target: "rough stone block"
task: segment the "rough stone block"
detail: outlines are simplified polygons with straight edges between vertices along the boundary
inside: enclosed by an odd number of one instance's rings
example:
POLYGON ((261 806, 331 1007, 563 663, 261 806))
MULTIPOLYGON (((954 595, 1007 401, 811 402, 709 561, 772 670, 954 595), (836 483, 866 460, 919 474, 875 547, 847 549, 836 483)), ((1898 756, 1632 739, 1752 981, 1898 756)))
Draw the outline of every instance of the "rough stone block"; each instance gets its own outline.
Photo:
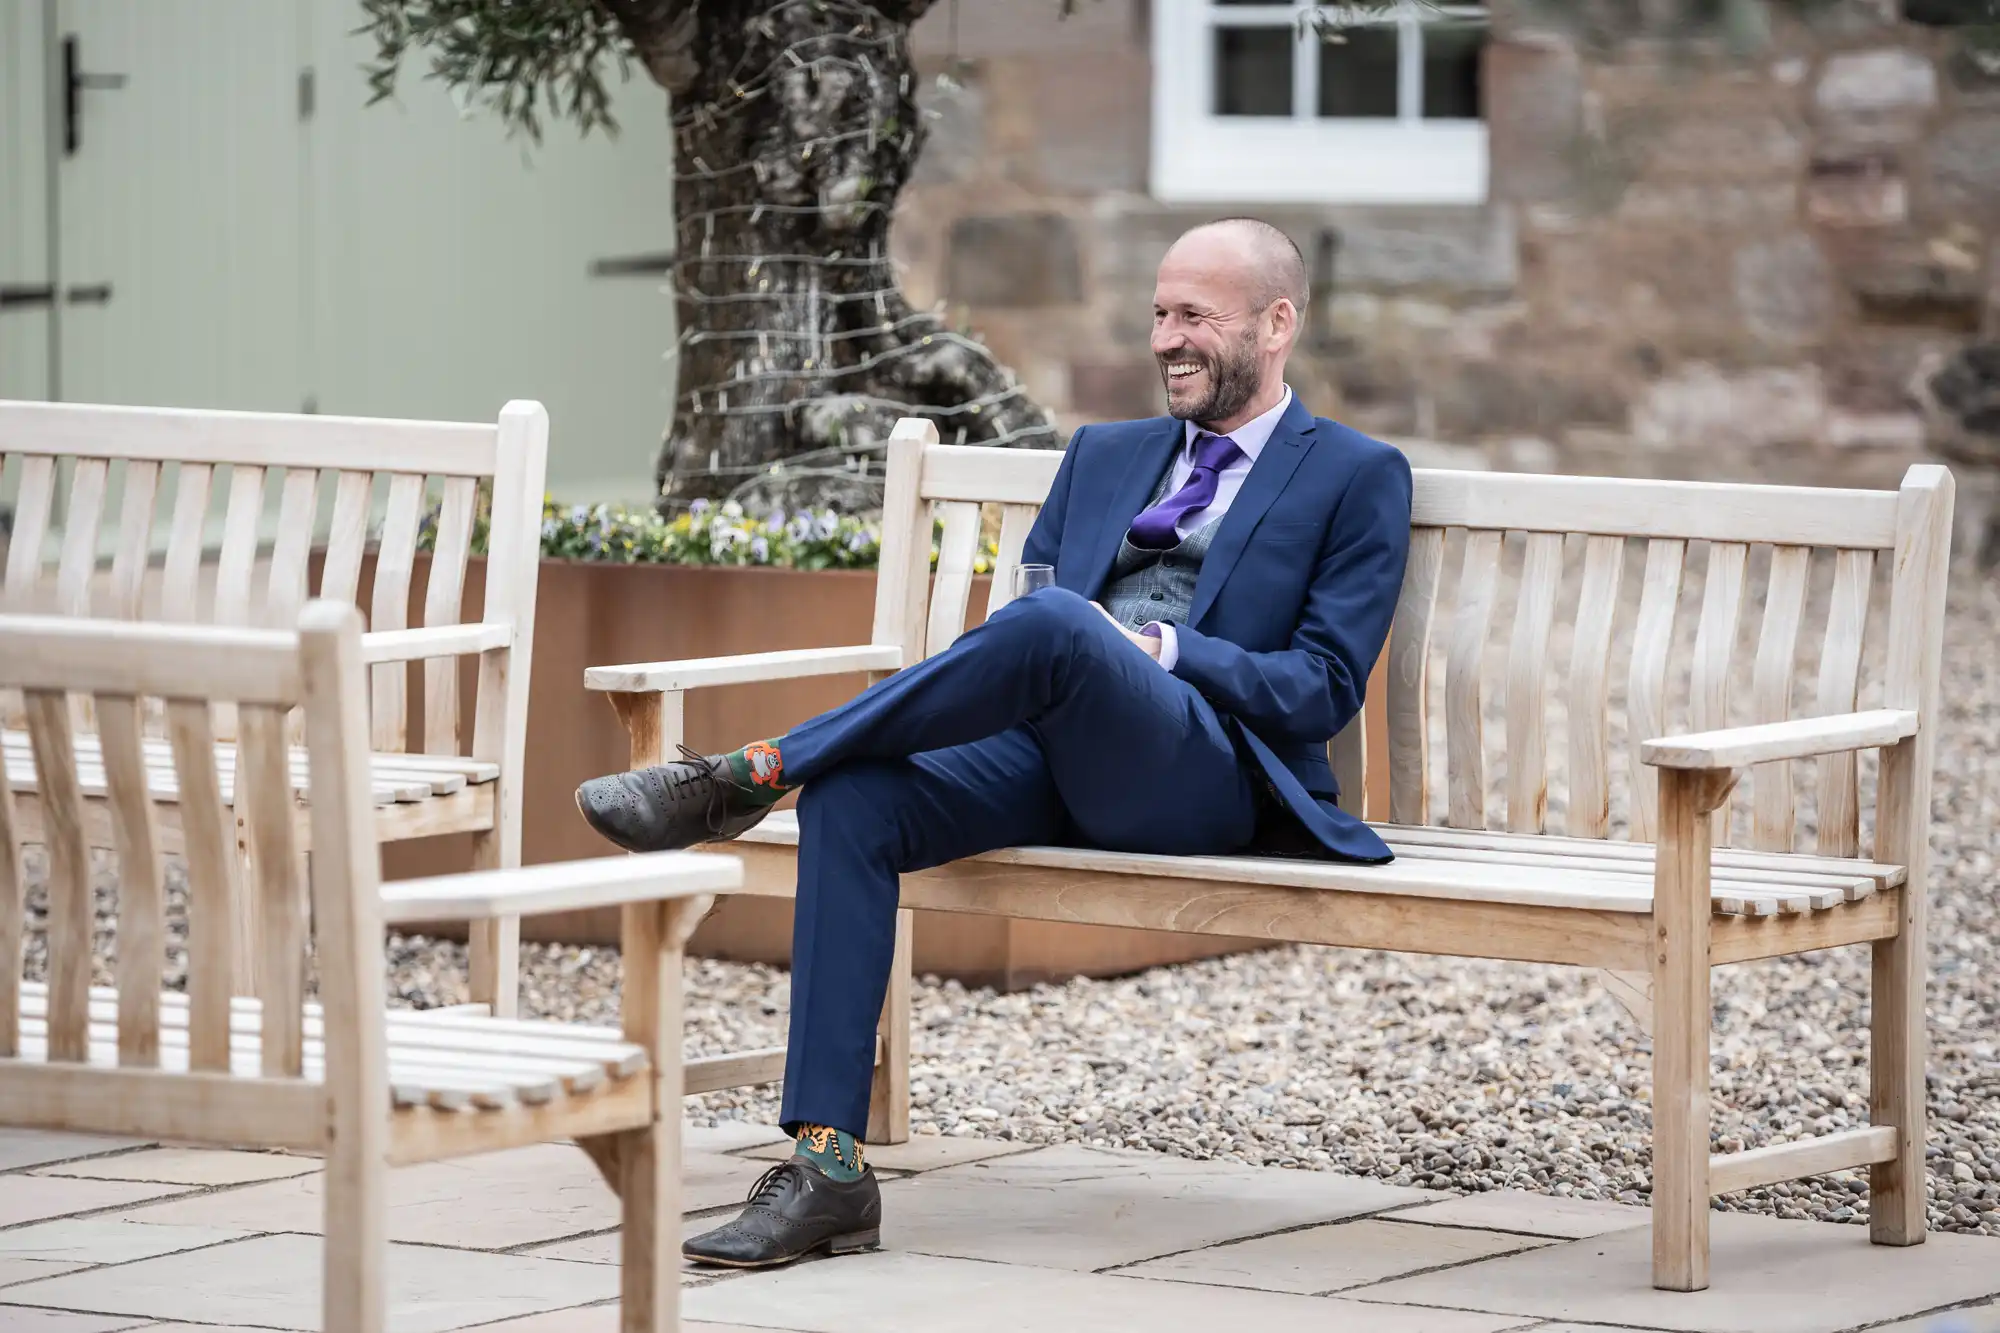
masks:
POLYGON ((1649 225, 1670 225, 1705 231, 1715 229, 1759 229, 1781 224, 1791 219, 1796 205, 1796 186, 1790 179, 1747 184, 1737 183, 1641 180, 1633 183, 1622 194, 1615 214, 1620 221, 1649 225))
POLYGON ((2000 220, 2000 113, 1961 117, 1942 129, 1930 142, 1928 158, 1933 179, 1943 199, 1986 220, 2000 220))
POLYGON ((1579 57, 1572 44, 1557 37, 1523 36, 1512 39, 1498 38, 1486 45, 1482 70, 1488 111, 1490 193, 1494 199, 1521 201, 1558 199, 1573 189, 1573 149, 1581 129, 1582 77, 1579 57))
POLYGON ((1909 214, 1909 191, 1905 180, 1894 161, 1878 154, 1819 158, 1812 163, 1805 186, 1805 207, 1808 220, 1830 227, 1884 227, 1906 222, 1909 214))
POLYGON ((1887 113, 1922 113, 1934 108, 1938 100, 1936 71, 1928 58, 1912 50, 1892 48, 1836 54, 1827 59, 1814 95, 1816 108, 1830 115, 1875 115, 1887 113))
POLYGON ((962 68, 921 80, 916 95, 926 137, 911 176, 912 184, 959 183, 977 174, 986 146, 986 91, 977 68, 962 68))
POLYGON ((1039 307, 1077 303, 1082 300, 1082 266, 1076 234, 1069 220, 1052 212, 970 216, 959 219, 952 227, 947 255, 945 284, 947 299, 979 307, 1039 307))
POLYGON ((1113 362, 1088 361, 1072 364, 1070 402, 1074 411, 1093 417, 1118 419, 1157 415, 1162 409, 1164 394, 1158 366, 1152 361, 1129 361, 1113 362))
POLYGON ((1647 174, 1694 178, 1711 182, 1787 178, 1799 169, 1807 157, 1804 137, 1791 118, 1773 111, 1753 111, 1724 108, 1711 113, 1690 105, 1684 96, 1662 111, 1662 122, 1644 141, 1644 169, 1647 174))
POLYGON ((1833 314, 1833 273, 1814 238, 1803 233, 1749 244, 1736 251, 1732 264, 1735 299, 1747 326, 1760 337, 1789 345, 1811 342, 1822 332, 1833 314))
POLYGON ((1877 324, 1933 327, 1968 333, 1978 331, 1985 305, 1986 285, 1977 250, 1947 236, 1921 240, 1900 240, 1882 245, 1846 269, 1846 282, 1861 306, 1863 317, 1877 324))
POLYGON ((1033 176, 1041 188, 1076 193, 1145 189, 1149 174, 1151 61, 1142 52, 1136 50, 1089 55, 1061 54, 1033 62, 1026 86, 1032 90, 1034 131, 1032 150, 1033 176))
POLYGON ((1632 409, 1632 431, 1637 442, 1653 448, 1713 450, 1718 448, 1818 442, 1825 427, 1826 399, 1819 368, 1763 368, 1731 374, 1707 363, 1695 363, 1649 385, 1632 409))

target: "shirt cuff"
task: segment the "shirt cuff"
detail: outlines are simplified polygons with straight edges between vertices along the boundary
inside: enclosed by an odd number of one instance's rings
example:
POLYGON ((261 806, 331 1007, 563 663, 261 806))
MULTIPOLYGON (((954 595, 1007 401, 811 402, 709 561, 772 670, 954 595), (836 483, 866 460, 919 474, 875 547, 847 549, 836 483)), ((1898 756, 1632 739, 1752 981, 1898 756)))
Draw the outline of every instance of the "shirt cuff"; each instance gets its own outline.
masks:
POLYGON ((1140 633, 1161 639, 1161 647, 1158 660, 1163 669, 1171 671, 1178 662, 1178 641, 1175 626, 1170 623, 1154 621, 1147 624, 1141 628, 1140 633))

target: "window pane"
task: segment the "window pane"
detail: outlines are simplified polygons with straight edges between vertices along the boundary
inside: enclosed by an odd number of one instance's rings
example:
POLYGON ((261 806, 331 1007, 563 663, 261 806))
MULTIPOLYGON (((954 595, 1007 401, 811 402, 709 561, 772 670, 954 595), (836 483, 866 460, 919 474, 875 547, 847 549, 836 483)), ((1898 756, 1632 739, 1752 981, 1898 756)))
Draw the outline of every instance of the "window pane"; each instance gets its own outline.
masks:
POLYGON ((1266 28, 1221 28, 1215 32, 1215 114, 1223 116, 1291 116, 1293 111, 1293 28, 1287 27, 1266 28))
POLYGON ((1322 42, 1319 54, 1318 114, 1323 117, 1356 117, 1395 118, 1398 112, 1398 34, 1394 25, 1348 26, 1337 34, 1343 40, 1322 42))
POLYGON ((1428 119, 1481 119, 1480 73, 1481 55, 1488 29, 1479 24, 1461 24, 1424 27, 1423 116, 1428 119))

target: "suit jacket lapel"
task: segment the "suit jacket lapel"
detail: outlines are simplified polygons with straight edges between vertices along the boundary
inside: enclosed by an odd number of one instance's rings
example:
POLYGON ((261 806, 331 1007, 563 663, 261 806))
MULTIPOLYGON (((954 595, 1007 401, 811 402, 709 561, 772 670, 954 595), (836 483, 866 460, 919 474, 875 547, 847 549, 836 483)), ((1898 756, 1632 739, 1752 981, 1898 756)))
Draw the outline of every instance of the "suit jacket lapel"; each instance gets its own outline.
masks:
POLYGON ((1259 521, 1291 479, 1309 449, 1314 432, 1313 418, 1295 396, 1221 521, 1198 576, 1187 623, 1197 626, 1228 578, 1259 521))
POLYGON ((1089 557, 1082 568, 1083 580, 1072 589, 1089 598, 1100 596, 1122 540, 1136 516, 1146 504, 1177 449, 1185 443, 1185 427, 1180 420, 1168 419, 1162 427, 1145 435, 1131 451, 1126 467, 1099 519, 1100 527, 1089 539, 1089 557))

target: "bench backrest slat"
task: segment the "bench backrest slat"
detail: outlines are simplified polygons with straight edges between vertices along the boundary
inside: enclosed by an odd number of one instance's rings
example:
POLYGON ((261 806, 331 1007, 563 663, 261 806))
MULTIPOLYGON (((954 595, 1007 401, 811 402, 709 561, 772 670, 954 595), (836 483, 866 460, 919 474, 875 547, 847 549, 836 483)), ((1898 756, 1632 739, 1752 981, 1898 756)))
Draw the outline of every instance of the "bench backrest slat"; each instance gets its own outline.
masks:
MULTIPOLYGON (((444 480, 423 613, 426 626, 459 623, 477 499, 477 486, 472 478, 452 477, 444 480)), ((460 725, 458 695, 459 670, 455 659, 441 658, 425 662, 425 714, 422 748, 429 753, 460 753, 460 725)))
MULTIPOLYGON (((1386 654, 1388 807, 1366 813, 1393 822, 1651 841, 1657 836, 1657 772, 1639 761, 1639 742, 1669 734, 1878 706, 1930 707, 1916 698, 1925 667, 1918 656, 1943 587, 1938 555, 1909 549, 1949 506, 1949 481, 1934 469, 1913 468, 1900 492, 1416 470, 1409 561, 1386 654), (1872 637, 1871 598, 1888 591, 1888 642, 1872 637), (1897 580, 1880 579, 1877 552, 1894 552, 1897 580), (1756 643, 1739 646, 1754 619, 1756 643)), ((972 506, 1000 505, 1000 536, 988 612, 1005 602, 1018 552, 1062 456, 1052 452, 940 446, 927 424, 902 423, 891 451, 875 641, 933 653, 957 637, 982 531, 972 506), (944 519, 935 582, 928 576, 932 523, 944 519)), ((1760 767, 1716 819, 1717 844, 1860 855, 1865 825, 1857 798, 1873 755, 1760 767)), ((1329 744, 1344 806, 1358 809, 1369 748, 1362 717, 1329 744)))
POLYGON ((1544 704, 1547 687, 1547 658, 1561 577, 1564 539, 1561 533, 1536 532, 1528 535, 1520 601, 1515 615, 1508 664, 1506 735, 1508 789, 1507 826, 1512 832, 1537 833, 1546 831, 1547 799, 1547 760, 1544 704))
MULTIPOLYGON (((1444 563, 1445 533, 1441 528, 1418 528, 1412 532, 1405 575, 1387 649, 1388 655, 1386 714, 1390 771, 1390 820, 1414 825, 1430 823, 1430 735, 1427 723, 1430 682, 1430 650, 1437 597, 1444 563)), ((1342 785, 1342 803, 1355 813, 1349 802, 1358 800, 1354 789, 1342 785)))
POLYGON ((940 505, 942 526, 926 631, 926 656, 948 648, 963 632, 982 530, 981 505, 968 502, 947 502, 940 505))
MULTIPOLYGON (((1864 549, 1837 552, 1815 706, 1821 716, 1853 711, 1856 707, 1865 632, 1868 621, 1875 553, 1864 549)), ((1852 751, 1823 756, 1818 762, 1819 824, 1815 850, 1821 855, 1851 857, 1860 853, 1858 782, 1858 765, 1852 751)))
MULTIPOLYGON (((1666 690, 1670 655, 1673 649, 1675 620, 1682 592, 1687 543, 1678 539, 1654 539, 1648 543, 1641 595, 1631 652, 1628 688, 1628 736, 1656 737, 1667 735, 1666 690)), ((1629 776, 1633 795, 1631 823, 1633 840, 1651 843, 1657 837, 1658 816, 1657 786, 1640 760, 1638 747, 1628 745, 1629 776)))
POLYGON ((1446 685, 1448 814, 1452 825, 1485 828, 1487 784, 1484 738, 1485 716, 1484 669, 1488 638, 1499 581, 1503 534, 1495 530, 1467 534, 1459 598, 1448 648, 1446 685))
MULTIPOLYGON (((1781 722, 1792 717, 1793 687, 1801 625, 1805 613, 1812 549, 1798 546, 1779 546, 1772 550, 1763 619, 1757 647, 1752 686, 1752 722, 1781 722)), ((1780 762, 1758 766, 1751 774, 1753 799, 1751 845, 1759 851, 1790 851, 1795 830, 1792 779, 1789 763, 1780 762)))
POLYGON ((986 612, 988 617, 1012 599, 1015 572, 1020 566, 1026 541, 1039 514, 1039 506, 1023 504, 1002 504, 1001 520, 986 612))
MULTIPOLYGON (((407 628, 410 592, 425 495, 425 477, 401 472, 391 477, 385 514, 378 541, 369 626, 378 631, 407 628)), ((372 673, 372 739, 375 750, 388 752, 401 751, 406 747, 407 729, 406 688, 408 669, 402 662, 374 666, 372 673)))
POLYGON ((1592 535, 1585 540, 1585 556, 1569 675, 1569 774, 1571 790, 1564 833, 1573 837, 1604 838, 1610 829, 1610 751, 1609 718, 1610 653, 1617 600, 1623 574, 1625 539, 1592 535))

